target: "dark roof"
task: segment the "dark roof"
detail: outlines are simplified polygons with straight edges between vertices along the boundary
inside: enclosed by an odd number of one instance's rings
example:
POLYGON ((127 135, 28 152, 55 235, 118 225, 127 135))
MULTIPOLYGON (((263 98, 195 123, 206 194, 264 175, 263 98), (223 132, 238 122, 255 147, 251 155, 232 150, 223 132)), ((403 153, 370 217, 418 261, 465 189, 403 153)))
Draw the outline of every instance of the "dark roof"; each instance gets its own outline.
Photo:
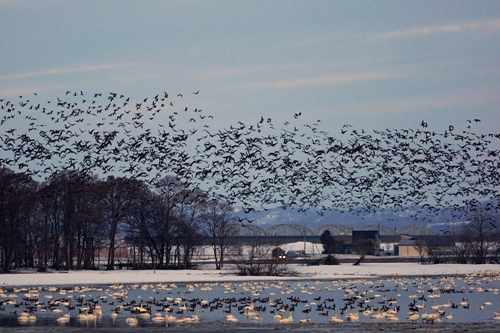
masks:
POLYGON ((441 247, 449 247, 453 246, 454 242, 452 237, 448 236, 438 235, 430 235, 426 236, 415 236, 411 238, 411 240, 420 241, 418 240, 423 240, 427 242, 432 246, 441 247))
POLYGON ((414 240, 406 240, 404 239, 400 241, 398 245, 401 246, 414 246, 416 241, 414 240))
POLYGON ((352 241, 352 236, 350 235, 333 235, 333 237, 336 242, 340 242, 349 243, 352 241))
POLYGON ((375 240, 380 240, 378 230, 353 230, 352 233, 352 238, 353 242, 357 240, 364 240, 368 239, 375 240))
POLYGON ((384 243, 396 243, 400 242, 401 238, 401 235, 380 235, 381 242, 384 243))

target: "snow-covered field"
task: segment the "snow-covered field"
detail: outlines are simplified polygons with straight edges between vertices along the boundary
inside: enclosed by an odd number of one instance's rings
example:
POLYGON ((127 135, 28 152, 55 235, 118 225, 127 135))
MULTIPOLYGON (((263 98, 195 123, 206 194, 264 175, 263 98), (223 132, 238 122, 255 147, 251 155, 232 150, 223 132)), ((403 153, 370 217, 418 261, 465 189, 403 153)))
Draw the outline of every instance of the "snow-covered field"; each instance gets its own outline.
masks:
POLYGON ((0 287, 39 285, 91 285, 121 283, 162 283, 239 281, 287 280, 308 279, 319 279, 323 280, 353 278, 375 278, 381 276, 397 276, 462 275, 485 271, 496 271, 500 276, 500 265, 495 264, 477 265, 444 264, 434 265, 423 265, 416 263, 362 263, 361 265, 343 264, 336 266, 309 266, 294 264, 289 265, 290 270, 296 272, 295 276, 287 277, 281 277, 271 276, 267 277, 237 276, 230 267, 216 271, 212 265, 201 265, 199 269, 189 270, 139 270, 93 271, 77 271, 38 273, 25 271, 11 274, 0 274, 0 287))

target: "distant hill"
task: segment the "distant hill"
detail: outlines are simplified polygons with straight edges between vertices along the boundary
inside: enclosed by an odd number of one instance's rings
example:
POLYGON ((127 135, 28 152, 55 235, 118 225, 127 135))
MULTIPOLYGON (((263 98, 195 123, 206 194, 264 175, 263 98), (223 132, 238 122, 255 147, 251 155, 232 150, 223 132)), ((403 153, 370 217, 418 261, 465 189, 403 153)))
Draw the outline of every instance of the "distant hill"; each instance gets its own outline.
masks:
POLYGON ((266 211, 253 212, 246 214, 242 212, 238 213, 239 218, 247 218, 253 221, 252 223, 264 229, 280 224, 299 224, 305 226, 309 229, 326 224, 341 224, 356 229, 369 225, 375 225, 379 224, 388 227, 392 229, 396 229, 407 226, 417 226, 428 227, 437 232, 441 229, 446 228, 458 220, 449 214, 444 214, 438 217, 423 214, 422 209, 419 207, 420 213, 416 218, 414 215, 416 208, 409 207, 395 212, 390 211, 374 214, 360 214, 330 210, 319 213, 313 209, 305 212, 300 212, 295 209, 288 208, 284 209, 280 208, 269 209, 266 211))

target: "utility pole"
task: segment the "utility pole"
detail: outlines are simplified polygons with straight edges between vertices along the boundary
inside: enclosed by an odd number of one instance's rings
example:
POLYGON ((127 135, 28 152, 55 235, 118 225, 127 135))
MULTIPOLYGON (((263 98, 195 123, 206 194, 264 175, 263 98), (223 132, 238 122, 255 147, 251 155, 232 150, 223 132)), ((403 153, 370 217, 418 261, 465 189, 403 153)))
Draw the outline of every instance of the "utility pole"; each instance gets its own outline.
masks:
POLYGON ((306 224, 304 224, 304 231, 303 229, 304 237, 304 254, 306 254, 306 229, 307 231, 306 226, 306 224))

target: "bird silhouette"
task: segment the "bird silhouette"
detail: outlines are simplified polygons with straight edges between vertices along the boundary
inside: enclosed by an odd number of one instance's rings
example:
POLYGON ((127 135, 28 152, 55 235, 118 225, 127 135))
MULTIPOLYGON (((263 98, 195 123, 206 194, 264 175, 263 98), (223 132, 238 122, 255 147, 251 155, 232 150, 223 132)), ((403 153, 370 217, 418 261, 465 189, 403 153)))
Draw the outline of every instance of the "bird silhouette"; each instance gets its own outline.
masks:
MULTIPOLYGON (((497 170, 499 153, 497 145, 500 133, 474 133, 468 128, 461 130, 451 124, 442 132, 428 130, 428 123, 424 120, 414 128, 360 130, 347 123, 341 127, 341 138, 322 128, 321 118, 311 124, 301 123, 301 112, 293 113, 282 129, 275 125, 270 116, 262 115, 252 124, 238 123, 221 126, 215 117, 198 108, 161 102, 169 97, 167 92, 135 101, 116 92, 87 94, 68 90, 60 97, 45 102, 37 93, 27 99, 20 96, 15 103, 1 98, 0 140, 1 164, 21 172, 48 178, 59 169, 79 170, 83 172, 114 172, 153 183, 166 174, 172 173, 190 183, 209 189, 212 195, 222 195, 232 202, 246 202, 242 211, 250 213, 272 206, 325 210, 332 209, 369 215, 388 210, 401 211, 410 206, 420 207, 411 213, 412 217, 429 218, 447 212, 459 217, 481 201, 493 200, 490 208, 497 212, 499 195, 497 187, 500 177, 497 170)), ((467 124, 480 123, 480 119, 472 119, 467 124)))

